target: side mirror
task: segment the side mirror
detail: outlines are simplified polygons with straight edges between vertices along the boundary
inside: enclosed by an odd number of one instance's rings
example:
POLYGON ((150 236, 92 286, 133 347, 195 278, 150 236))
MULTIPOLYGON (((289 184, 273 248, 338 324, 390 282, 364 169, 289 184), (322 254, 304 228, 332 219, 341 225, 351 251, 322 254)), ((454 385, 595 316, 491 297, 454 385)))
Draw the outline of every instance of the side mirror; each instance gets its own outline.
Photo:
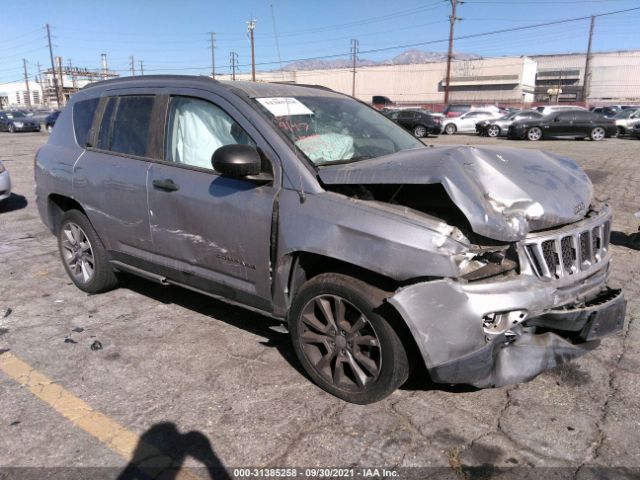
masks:
POLYGON ((261 167, 261 159, 257 150, 251 146, 238 144, 233 144, 220 147, 212 154, 212 165, 215 171, 223 175, 227 175, 231 177, 245 177, 259 174, 261 167))

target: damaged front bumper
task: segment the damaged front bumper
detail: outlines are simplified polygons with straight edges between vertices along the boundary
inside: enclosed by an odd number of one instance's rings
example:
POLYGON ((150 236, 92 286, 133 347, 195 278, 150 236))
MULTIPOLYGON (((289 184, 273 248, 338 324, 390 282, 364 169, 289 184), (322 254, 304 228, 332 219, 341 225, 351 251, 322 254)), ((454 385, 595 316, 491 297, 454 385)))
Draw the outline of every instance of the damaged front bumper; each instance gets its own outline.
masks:
POLYGON ((461 283, 448 279, 419 283, 401 289, 388 300, 403 317, 411 330, 433 380, 440 383, 463 383, 482 388, 501 386, 528 381, 544 371, 584 354, 597 346, 601 338, 623 329, 626 303, 621 291, 605 287, 609 268, 608 264, 588 278, 571 287, 557 288, 532 276, 520 275, 510 280, 481 283, 461 283), (502 315, 510 321, 503 331, 496 334, 487 330, 485 320, 493 315, 502 315))

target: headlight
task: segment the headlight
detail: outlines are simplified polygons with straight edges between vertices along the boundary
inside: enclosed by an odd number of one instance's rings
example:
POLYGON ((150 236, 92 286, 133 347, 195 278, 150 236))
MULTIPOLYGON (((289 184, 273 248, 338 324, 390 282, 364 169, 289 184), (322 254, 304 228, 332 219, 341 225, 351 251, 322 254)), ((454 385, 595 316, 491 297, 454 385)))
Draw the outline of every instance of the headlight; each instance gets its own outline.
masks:
POLYGON ((498 275, 505 274, 518 268, 517 257, 514 245, 506 245, 501 247, 482 247, 477 250, 472 250, 464 254, 462 259, 458 265, 461 276, 468 281, 473 281, 498 275))
POLYGON ((22 128, 24 124, 23 122, 14 122, 14 125, 19 128, 22 128))

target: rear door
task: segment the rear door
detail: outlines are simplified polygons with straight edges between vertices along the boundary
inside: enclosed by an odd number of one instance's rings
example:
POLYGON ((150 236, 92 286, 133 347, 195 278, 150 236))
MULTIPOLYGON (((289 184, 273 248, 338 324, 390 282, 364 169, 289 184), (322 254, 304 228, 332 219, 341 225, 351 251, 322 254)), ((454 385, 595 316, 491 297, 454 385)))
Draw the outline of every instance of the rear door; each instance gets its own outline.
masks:
POLYGON ((211 157, 219 146, 239 143, 255 146, 267 153, 263 168, 274 173, 277 169, 266 157, 274 159, 275 155, 253 126, 227 101, 211 93, 181 89, 167 99, 164 150, 162 158, 150 167, 147 183, 154 261, 162 266, 164 275, 176 282, 266 310, 271 309, 270 266, 272 222, 278 180, 262 183, 219 175, 211 166, 211 157))
POLYGON ((124 94, 102 98, 95 117, 90 141, 86 151, 78 160, 74 168, 73 185, 74 195, 84 207, 93 225, 106 247, 113 252, 116 259, 122 257, 129 263, 130 258, 145 256, 151 245, 147 200, 146 179, 152 142, 150 135, 155 98, 152 94, 124 94))

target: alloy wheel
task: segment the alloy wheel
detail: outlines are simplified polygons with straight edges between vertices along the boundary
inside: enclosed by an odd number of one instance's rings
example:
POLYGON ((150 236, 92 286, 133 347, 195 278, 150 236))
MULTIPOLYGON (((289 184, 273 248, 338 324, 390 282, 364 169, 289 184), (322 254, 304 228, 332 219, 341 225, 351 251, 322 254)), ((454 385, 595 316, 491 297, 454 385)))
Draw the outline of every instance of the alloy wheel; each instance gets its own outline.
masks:
POLYGON ((445 133, 451 135, 456 133, 457 127, 453 124, 447 124, 445 128, 445 133))
POLYGON ((361 391, 377 379, 381 371, 382 361, 380 341, 371 323, 359 309, 343 298, 335 295, 320 295, 311 299, 302 310, 300 322, 301 328, 300 342, 303 353, 318 374, 337 388, 348 391, 361 391))
POLYGON ((527 138, 531 141, 535 141, 539 140, 542 136, 542 132, 540 128, 536 127, 531 127, 527 132, 527 138))
POLYGON ((421 138, 426 136, 427 134, 427 129, 423 126, 419 125, 414 128, 414 136, 418 138, 421 138))
POLYGON ((500 130, 498 126, 496 125, 490 125, 487 129, 487 135, 490 137, 497 137, 499 134, 500 130))
POLYGON ((599 141, 605 138, 605 133, 604 129, 600 127, 597 127, 592 130, 591 135, 591 139, 595 141, 599 141))
POLYGON ((68 222, 63 226, 63 235, 61 243, 63 257, 70 273, 79 282, 85 284, 90 282, 93 278, 95 270, 95 261, 91 244, 85 232, 76 223, 68 222))

